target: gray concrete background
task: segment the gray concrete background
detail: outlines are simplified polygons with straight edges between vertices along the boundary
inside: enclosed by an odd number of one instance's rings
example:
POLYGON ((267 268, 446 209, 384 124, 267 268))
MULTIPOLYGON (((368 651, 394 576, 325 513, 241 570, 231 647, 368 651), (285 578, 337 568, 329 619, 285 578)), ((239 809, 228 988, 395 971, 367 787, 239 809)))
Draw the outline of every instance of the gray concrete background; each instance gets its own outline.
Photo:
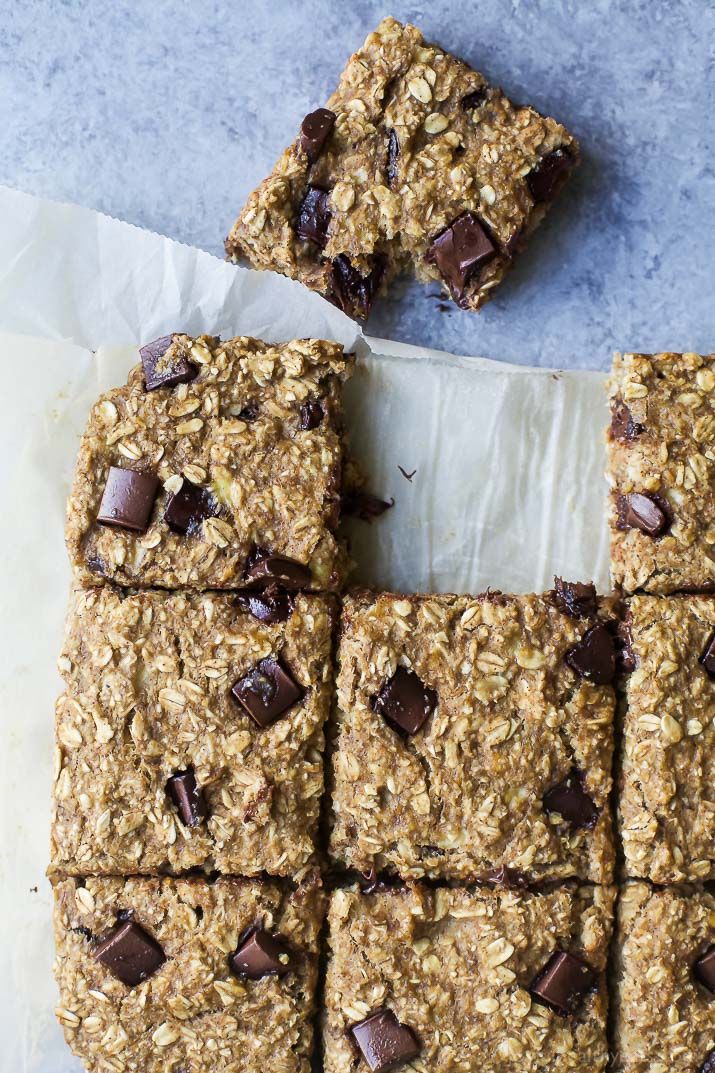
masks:
POLYGON ((714 114, 715 110, 715 4, 707 0, 594 0, 587 2, 433 0, 420 4, 383 0, 242 0, 134 0, 0 0, 0 181, 43 196, 80 203, 222 255, 222 240, 247 193, 268 171, 307 110, 325 102, 347 57, 386 13, 416 22, 427 36, 463 57, 512 95, 559 118, 581 138, 586 163, 498 296, 478 315, 438 308, 437 289, 403 283, 371 315, 369 332, 451 351, 535 364, 606 368, 613 348, 715 350, 715 310, 712 267, 715 230, 714 114))

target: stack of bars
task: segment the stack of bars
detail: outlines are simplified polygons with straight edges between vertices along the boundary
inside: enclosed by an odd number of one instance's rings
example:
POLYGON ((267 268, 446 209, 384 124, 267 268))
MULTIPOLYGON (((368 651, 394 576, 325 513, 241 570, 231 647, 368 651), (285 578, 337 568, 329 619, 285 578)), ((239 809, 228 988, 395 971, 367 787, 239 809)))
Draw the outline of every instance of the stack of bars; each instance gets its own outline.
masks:
POLYGON ((92 1073, 309 1073, 382 1073, 401 1068, 426 1073, 668 1073, 715 1073, 715 806, 715 596, 715 501, 709 491, 715 459, 715 355, 628 355, 615 359, 609 439, 614 597, 599 597, 590 583, 562 581, 544 595, 406 595, 353 591, 341 598, 347 559, 337 536, 343 457, 340 386, 352 364, 335 343, 301 340, 279 346, 174 335, 144 348, 126 387, 100 398, 90 416, 69 504, 68 539, 76 579, 61 662, 66 689, 58 704, 52 872, 56 895, 58 1014, 70 1045, 92 1073), (338 629, 337 671, 330 660, 338 629))

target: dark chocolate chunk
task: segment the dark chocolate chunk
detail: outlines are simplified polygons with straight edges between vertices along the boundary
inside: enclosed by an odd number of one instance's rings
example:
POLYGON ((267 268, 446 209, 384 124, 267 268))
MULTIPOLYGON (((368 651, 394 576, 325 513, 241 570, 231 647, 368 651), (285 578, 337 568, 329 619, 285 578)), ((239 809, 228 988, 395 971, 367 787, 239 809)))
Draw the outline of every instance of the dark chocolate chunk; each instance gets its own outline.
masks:
POLYGON ((257 927, 240 943, 236 951, 229 956, 229 967, 236 976, 256 980, 272 975, 283 976, 292 970, 291 957, 288 947, 280 940, 261 927, 257 927))
POLYGON ((308 587, 311 582, 311 573, 309 568, 296 560, 286 557, 272 554, 264 549, 256 548, 249 557, 245 577, 247 581, 254 584, 256 588, 265 588, 272 585, 276 585, 290 591, 296 591, 308 587))
POLYGON ((292 597, 289 593, 274 585, 268 587, 262 592, 249 592, 238 595, 237 602, 240 607, 259 621, 269 624, 273 624, 286 621, 292 612, 294 606, 292 597))
POLYGON ((526 889, 528 885, 528 878, 525 873, 510 867, 503 865, 498 868, 492 870, 479 877, 478 882, 492 886, 512 890, 526 889))
POLYGON ((461 99, 460 106, 463 111, 470 111, 482 105, 487 98, 487 86, 481 86, 469 92, 461 99))
POLYGON ((394 497, 389 501, 382 500, 368 492, 355 490, 342 495, 342 514, 348 516, 354 516, 369 523, 381 516, 384 512, 393 507, 395 502, 394 497))
POLYGON ((492 260, 497 254, 497 249, 482 223, 473 212, 465 212, 434 239, 426 255, 427 260, 434 263, 456 297, 462 297, 467 284, 477 271, 492 260))
POLYGON ((715 631, 710 637, 705 648, 699 658, 700 663, 710 677, 715 679, 715 631))
POLYGON ((645 431, 645 425, 634 421, 629 407, 620 399, 615 399, 611 409, 611 417, 610 434, 611 438, 624 443, 631 442, 645 431))
POLYGON ((298 236, 302 239, 316 243, 321 249, 325 246, 331 217, 328 192, 318 187, 309 186, 306 194, 299 208, 298 219, 295 230, 298 236))
POLYGON ((570 151, 563 146, 544 156, 526 177, 527 186, 535 202, 542 202, 551 200, 562 180, 574 165, 574 159, 570 151))
POLYGON ((312 399, 304 402, 301 407, 300 414, 299 429, 303 431, 313 430, 321 425, 324 415, 324 410, 321 401, 317 399, 312 399))
POLYGON ((166 786, 167 792, 178 812, 183 824, 188 827, 195 827, 202 823, 207 817, 208 813, 205 799, 202 789, 197 785, 194 770, 190 768, 184 771, 177 772, 168 779, 166 786))
POLYGON ((591 627, 585 632, 580 641, 565 653, 565 661, 579 676, 599 685, 605 685, 613 682, 616 668, 614 639, 608 627, 603 622, 591 627))
POLYGON ((140 348, 140 355, 143 367, 146 390, 151 391, 161 387, 170 387, 191 381, 198 375, 199 368, 184 355, 180 355, 169 361, 165 361, 164 357, 173 340, 173 336, 169 335, 158 339, 140 348))
POLYGON ((117 978, 129 987, 134 987, 150 977, 159 969, 166 959, 163 950, 153 937, 133 921, 125 920, 104 937, 94 951, 94 957, 104 965, 117 978))
POLYGON ((618 524, 620 529, 635 528, 648 536, 654 538, 661 536, 668 528, 671 520, 668 507, 662 497, 643 493, 632 493, 619 497, 618 504, 619 517, 618 524))
POLYGON ((625 674, 631 673, 636 668, 636 658, 633 646, 633 642, 630 622, 626 620, 618 623, 616 630, 615 640, 616 658, 616 665, 619 672, 625 674))
POLYGON ((389 1073, 416 1058, 420 1052, 418 1040, 410 1027, 399 1022, 393 1011, 387 1008, 381 1008, 371 1014, 365 1019, 352 1027, 351 1033, 371 1073, 389 1073))
POLYGON ((100 524, 110 527, 126 529, 140 534, 145 531, 149 523, 160 482, 156 475, 112 466, 109 471, 98 513, 97 520, 100 524))
POLYGON ((566 582, 558 577, 554 577, 554 598, 557 605, 564 613, 574 618, 589 617, 594 616, 597 611, 597 596, 595 587, 592 583, 566 582))
POLYGON ((581 774, 576 769, 572 769, 568 776, 560 783, 548 790, 544 796, 543 803, 544 810, 549 813, 557 813, 575 829, 594 827, 600 811, 592 799, 585 791, 581 774))
POLYGON ((220 515, 220 506, 210 489, 193 484, 184 476, 181 488, 177 493, 171 495, 168 500, 164 515, 165 520, 172 531, 181 535, 193 535, 199 531, 202 521, 220 515))
POLYGON ((715 945, 711 945, 708 949, 694 964, 693 969, 695 976, 699 982, 712 992, 715 993, 715 945))
POLYGON ((412 735, 418 732, 433 712, 438 702, 437 692, 425 685, 415 672, 399 666, 393 676, 384 682, 373 701, 373 709, 395 727, 408 735, 412 735))
POLYGON ((699 1069, 697 1073, 715 1073, 715 1049, 712 1049, 708 1054, 699 1069))
POLYGON ((388 136, 386 174, 388 186, 392 187, 397 179, 398 173, 398 161, 400 150, 399 141, 396 132, 390 129, 388 136))
POLYGON ((383 255, 375 255, 372 268, 367 276, 363 276, 354 268, 346 255, 341 254, 332 261, 332 279, 333 291, 330 297, 339 308, 348 315, 363 319, 368 316, 385 272, 386 260, 383 255))
POLYGON ((300 146, 306 154, 310 163, 314 163, 319 157, 334 126, 336 118, 335 113, 325 108, 320 108, 306 115, 302 122, 300 132, 300 146))
POLYGON ((259 414, 259 404, 255 401, 251 401, 238 413, 238 417, 245 422, 250 423, 256 420, 259 414))
POLYGON ((592 969, 580 959, 566 952, 556 951, 551 956, 544 967, 532 982, 529 989, 532 996, 537 1000, 564 1017, 575 1012, 586 994, 595 986, 596 978, 592 969))
POLYGON ((294 679, 286 666, 279 660, 271 656, 263 659, 250 671, 233 685, 231 693, 257 725, 261 728, 267 728, 304 697, 304 691, 294 679))

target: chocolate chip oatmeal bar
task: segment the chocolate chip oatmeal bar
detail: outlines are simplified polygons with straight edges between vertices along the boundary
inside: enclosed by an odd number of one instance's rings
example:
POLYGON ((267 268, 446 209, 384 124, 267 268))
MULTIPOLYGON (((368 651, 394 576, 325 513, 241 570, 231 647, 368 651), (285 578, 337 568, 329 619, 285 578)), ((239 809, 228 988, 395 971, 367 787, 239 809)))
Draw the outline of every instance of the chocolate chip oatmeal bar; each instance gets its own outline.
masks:
POLYGON ((325 1073, 384 1073, 410 1063, 409 1069, 433 1073, 478 1069, 484 1073, 598 1073, 606 1068, 608 1049, 606 1034, 607 1000, 605 972, 612 921, 613 888, 566 886, 541 894, 510 890, 404 889, 366 895, 346 890, 333 893, 329 912, 331 956, 326 979, 325 1073))
POLYGON ((90 1073, 259 1073, 309 1073, 318 953, 318 937, 323 916, 323 895, 315 880, 289 893, 274 884, 222 878, 211 884, 199 879, 99 878, 63 881, 55 890, 56 975, 61 1001, 56 1012, 68 1043, 90 1073))
POLYGON ((610 510, 613 580, 630 593, 638 590, 666 594, 679 590, 712 590, 715 586, 715 499, 711 491, 715 472, 715 355, 661 353, 652 355, 631 353, 615 356, 609 387, 612 415, 608 439, 610 481, 613 487, 610 510))
POLYGON ((619 898, 615 992, 616 1032, 616 1051, 614 1073, 711 1073, 715 1068, 715 898, 712 893, 695 892, 684 889, 654 890, 643 882, 626 885, 619 898))
POLYGON ((609 805, 613 740, 615 653, 609 601, 598 600, 592 586, 557 581, 557 589, 542 596, 404 596, 358 593, 345 599, 341 628, 333 781, 332 856, 348 868, 394 872, 402 876, 476 880, 501 867, 515 869, 535 880, 574 877, 601 882, 611 879, 613 860, 612 824, 609 805))
POLYGON ((71 875, 176 872, 196 867, 231 874, 295 875, 304 871, 313 855, 323 783, 323 727, 332 694, 331 645, 334 611, 333 598, 275 591, 232 595, 147 592, 124 594, 110 587, 75 590, 60 665, 67 691, 58 701, 56 721, 57 756, 52 837, 52 872, 71 875))
POLYGON ((528 107, 515 105, 480 74, 434 45, 426 43, 418 29, 387 17, 350 60, 328 105, 304 117, 299 135, 281 157, 270 175, 250 196, 225 244, 231 258, 246 257, 253 267, 281 272, 320 292, 352 316, 367 317, 377 292, 399 273, 410 270, 422 281, 438 280, 462 308, 477 310, 492 294, 578 160, 578 143, 561 125, 528 107))
POLYGON ((620 803, 620 825, 628 874, 664 884, 715 879, 715 598, 682 596, 664 598, 643 596, 631 599, 626 624, 629 664, 633 669, 627 681, 620 803))
POLYGON ((141 348, 142 363, 132 370, 126 386, 106 393, 92 409, 80 450, 67 515, 67 541, 74 569, 88 582, 108 579, 122 585, 238 589, 278 584, 295 589, 335 589, 340 584, 345 556, 334 534, 339 518, 342 455, 340 382, 350 374, 352 360, 337 343, 301 339, 277 346, 242 337, 225 342, 205 335, 195 340, 177 333, 141 348))

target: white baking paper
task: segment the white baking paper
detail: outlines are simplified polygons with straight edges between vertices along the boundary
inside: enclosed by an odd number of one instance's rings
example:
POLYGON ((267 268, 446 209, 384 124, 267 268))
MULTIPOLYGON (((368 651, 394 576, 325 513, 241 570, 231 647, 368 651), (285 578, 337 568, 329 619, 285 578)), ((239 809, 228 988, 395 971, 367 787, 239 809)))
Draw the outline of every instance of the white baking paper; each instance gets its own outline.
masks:
POLYGON ((3 365, 0 431, 0 502, 4 508, 0 539, 0 720, 0 943, 0 1073, 79 1073, 81 1066, 70 1054, 51 1013, 58 999, 52 977, 51 897, 44 871, 47 863, 54 699, 61 685, 54 667, 60 645, 69 578, 62 537, 63 510, 77 446, 89 405, 100 391, 120 383, 137 358, 136 344, 173 331, 259 335, 272 341, 310 335, 335 338, 359 353, 357 372, 346 393, 352 451, 369 476, 369 488, 396 505, 372 525, 353 520, 349 526, 357 582, 404 591, 538 590, 550 585, 554 573, 608 587, 602 433, 607 417, 601 374, 552 371, 457 357, 363 336, 355 324, 317 296, 281 277, 239 269, 203 253, 87 210, 50 203, 0 187, 0 355, 3 365))

